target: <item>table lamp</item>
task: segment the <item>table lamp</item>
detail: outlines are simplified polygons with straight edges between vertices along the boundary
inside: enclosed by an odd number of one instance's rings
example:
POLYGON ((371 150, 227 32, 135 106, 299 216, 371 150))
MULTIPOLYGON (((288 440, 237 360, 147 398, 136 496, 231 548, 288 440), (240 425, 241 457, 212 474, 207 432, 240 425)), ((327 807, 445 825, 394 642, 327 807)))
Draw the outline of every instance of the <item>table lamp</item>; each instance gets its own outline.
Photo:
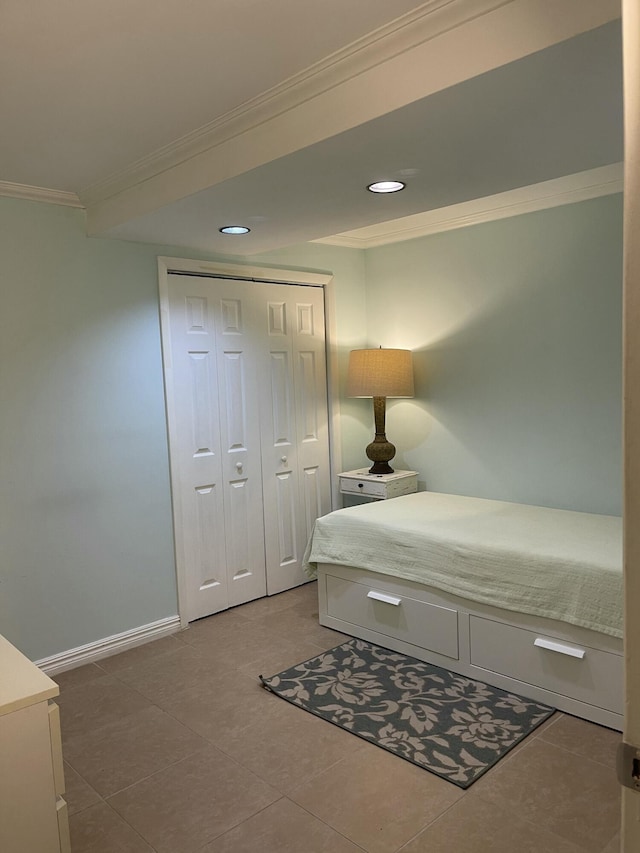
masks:
POLYGON ((375 439, 366 447, 366 455, 373 463, 368 473, 375 474, 385 474, 394 473, 388 462, 395 456, 396 447, 387 440, 385 430, 386 397, 405 398, 413 397, 414 391, 412 363, 412 354, 410 350, 396 349, 360 349, 350 351, 347 381, 347 397, 372 397, 375 423, 375 439))

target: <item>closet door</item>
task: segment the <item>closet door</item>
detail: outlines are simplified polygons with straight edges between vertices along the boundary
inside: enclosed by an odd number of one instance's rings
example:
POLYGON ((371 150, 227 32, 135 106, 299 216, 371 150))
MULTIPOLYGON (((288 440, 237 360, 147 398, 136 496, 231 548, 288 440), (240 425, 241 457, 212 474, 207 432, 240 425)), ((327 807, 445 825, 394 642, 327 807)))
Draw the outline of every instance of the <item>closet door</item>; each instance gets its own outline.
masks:
POLYGON ((301 569, 302 557, 315 520, 330 510, 330 488, 323 290, 314 286, 262 285, 256 289, 256 300, 263 318, 260 336, 264 356, 260 363, 262 453, 267 587, 268 595, 302 584, 307 579, 301 569))
POLYGON ((172 464, 176 547, 186 578, 187 617, 190 621, 262 595, 266 593, 258 399, 255 363, 258 358, 255 337, 249 332, 255 324, 246 283, 215 281, 200 277, 169 275, 169 314, 171 369, 167 381, 171 383, 170 444, 172 464))
POLYGON ((164 339, 169 425, 176 550, 187 599, 187 619, 191 621, 240 603, 297 586, 307 580, 301 569, 302 557, 316 517, 330 511, 330 491, 323 288, 171 274, 168 278, 169 302, 169 340, 164 339))

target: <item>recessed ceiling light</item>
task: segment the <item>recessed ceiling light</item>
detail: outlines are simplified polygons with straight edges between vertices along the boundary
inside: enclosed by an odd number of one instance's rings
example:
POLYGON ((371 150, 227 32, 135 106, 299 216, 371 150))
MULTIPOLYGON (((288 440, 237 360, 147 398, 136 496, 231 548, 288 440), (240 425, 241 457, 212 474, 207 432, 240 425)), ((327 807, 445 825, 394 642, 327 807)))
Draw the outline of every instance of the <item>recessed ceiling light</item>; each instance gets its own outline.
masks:
POLYGON ((372 192, 377 193, 391 193, 399 191, 405 188, 405 183, 398 181, 380 181, 368 185, 367 189, 372 192))
POLYGON ((219 231, 224 234, 239 235, 246 234, 250 232, 250 228, 245 226, 235 225, 220 227, 219 231))

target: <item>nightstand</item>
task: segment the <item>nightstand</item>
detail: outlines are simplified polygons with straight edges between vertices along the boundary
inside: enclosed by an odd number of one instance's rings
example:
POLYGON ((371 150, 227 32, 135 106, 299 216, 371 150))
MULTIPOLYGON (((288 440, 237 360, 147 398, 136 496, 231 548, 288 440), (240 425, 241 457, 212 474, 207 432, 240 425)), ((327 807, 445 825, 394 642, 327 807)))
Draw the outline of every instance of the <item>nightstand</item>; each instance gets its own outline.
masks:
POLYGON ((417 479, 418 473, 414 471, 403 471, 397 470, 390 474, 370 474, 367 468, 363 468, 339 474, 340 491, 342 494, 363 496, 381 500, 389 499, 406 494, 415 493, 417 489, 417 479))

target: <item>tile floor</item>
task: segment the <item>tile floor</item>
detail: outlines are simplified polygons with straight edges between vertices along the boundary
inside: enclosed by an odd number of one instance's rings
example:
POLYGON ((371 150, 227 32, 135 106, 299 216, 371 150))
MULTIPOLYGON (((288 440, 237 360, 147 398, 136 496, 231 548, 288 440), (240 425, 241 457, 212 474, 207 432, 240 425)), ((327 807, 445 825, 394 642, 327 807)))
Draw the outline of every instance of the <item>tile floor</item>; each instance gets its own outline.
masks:
POLYGON ((344 636, 317 624, 316 583, 312 584, 199 621, 186 631, 58 676, 73 853, 359 853, 609 853, 619 853, 619 791, 614 772, 614 755, 620 734, 558 712, 466 792, 279 699, 258 686, 257 674, 269 675, 340 643, 344 636))

